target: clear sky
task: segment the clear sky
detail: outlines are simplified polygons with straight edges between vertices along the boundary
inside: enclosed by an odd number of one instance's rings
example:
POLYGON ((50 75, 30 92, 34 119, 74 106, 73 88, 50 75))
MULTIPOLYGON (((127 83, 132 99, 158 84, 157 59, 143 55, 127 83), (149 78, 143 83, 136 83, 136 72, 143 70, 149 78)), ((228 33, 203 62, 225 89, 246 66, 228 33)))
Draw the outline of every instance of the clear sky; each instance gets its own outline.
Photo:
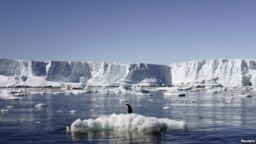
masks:
POLYGON ((185 61, 207 59, 232 58, 239 58, 254 59, 256 55, 256 0, 0 0, 0 58, 6 58, 28 60, 56 60, 89 61, 102 62, 100 61, 123 63, 140 63, 168 64, 185 61))

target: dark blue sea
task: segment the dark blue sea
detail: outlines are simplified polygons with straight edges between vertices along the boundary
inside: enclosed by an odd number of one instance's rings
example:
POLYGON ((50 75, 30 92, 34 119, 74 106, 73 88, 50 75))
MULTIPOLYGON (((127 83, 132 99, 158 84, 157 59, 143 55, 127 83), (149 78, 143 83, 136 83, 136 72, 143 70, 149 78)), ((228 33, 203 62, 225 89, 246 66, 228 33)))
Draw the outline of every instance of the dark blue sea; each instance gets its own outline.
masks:
POLYGON ((8 112, 0 113, 0 143, 3 144, 20 144, 71 143, 164 143, 178 144, 187 143, 232 143, 251 142, 256 141, 256 96, 248 97, 241 97, 236 94, 224 93, 218 94, 196 93, 187 93, 185 97, 171 96, 164 96, 159 91, 150 96, 116 95, 99 95, 95 94, 77 95, 67 95, 63 94, 53 95, 48 94, 44 95, 28 95, 23 97, 18 101, 9 101, 0 99, 0 109, 6 109, 6 106, 10 106, 8 112), (84 119, 96 118, 105 115, 126 113, 126 103, 129 103, 133 108, 133 112, 149 117, 166 118, 177 120, 184 120, 187 124, 187 129, 183 130, 169 130, 158 133, 146 133, 134 132, 119 133, 111 131, 102 131, 80 134, 74 134, 66 131, 66 126, 70 126, 77 118, 84 119), (36 103, 45 103, 48 107, 35 108, 36 103), (76 110, 76 113, 70 113, 69 110, 76 110), (127 102, 120 102, 120 99, 125 99, 127 102), (164 110, 163 107, 170 107, 164 110))

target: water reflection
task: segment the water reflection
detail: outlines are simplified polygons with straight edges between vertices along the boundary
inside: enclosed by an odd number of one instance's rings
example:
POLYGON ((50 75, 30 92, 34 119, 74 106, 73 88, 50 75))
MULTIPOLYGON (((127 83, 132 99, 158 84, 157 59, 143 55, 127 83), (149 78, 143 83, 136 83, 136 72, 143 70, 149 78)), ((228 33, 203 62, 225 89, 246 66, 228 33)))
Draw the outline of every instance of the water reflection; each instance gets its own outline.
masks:
POLYGON ((151 134, 135 132, 126 132, 108 131, 100 131, 102 132, 97 132, 79 133, 72 133, 72 136, 73 140, 78 141, 95 142, 114 143, 161 143, 161 141, 162 133, 157 133, 151 134))

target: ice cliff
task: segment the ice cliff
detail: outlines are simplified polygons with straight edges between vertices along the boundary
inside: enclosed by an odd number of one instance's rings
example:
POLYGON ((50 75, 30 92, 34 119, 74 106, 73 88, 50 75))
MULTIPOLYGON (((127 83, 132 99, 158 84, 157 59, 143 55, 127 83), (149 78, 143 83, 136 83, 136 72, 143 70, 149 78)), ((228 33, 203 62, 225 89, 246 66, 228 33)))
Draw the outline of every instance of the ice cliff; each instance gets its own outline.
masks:
POLYGON ((178 63, 172 64, 170 65, 172 73, 172 84, 175 85, 179 85, 183 83, 190 83, 197 82, 210 81, 219 83, 223 85, 224 86, 228 86, 237 87, 244 86, 255 85, 255 80, 256 61, 254 60, 231 59, 221 59, 219 60, 208 60, 194 61, 178 63))
POLYGON ((224 86, 234 86, 236 87, 252 85, 256 84, 256 60, 229 59, 209 60, 192 61, 188 62, 176 63, 170 65, 140 64, 127 64, 109 63, 103 62, 99 63, 95 62, 78 62, 56 61, 30 61, 6 59, 0 59, 0 87, 30 86, 32 87, 59 86, 65 83, 74 83, 92 86, 117 86, 124 83, 133 84, 139 84, 149 86, 179 85, 189 83, 201 83, 207 81, 218 83, 224 86))
POLYGON ((65 83, 77 83, 92 86, 117 86, 123 83, 136 84, 140 83, 148 86, 171 85, 171 80, 170 78, 171 74, 170 67, 162 65, 144 64, 123 64, 100 62, 102 63, 90 62, 78 62, 56 61, 28 61, 20 60, 4 59, 0 59, 0 87, 27 86, 34 87, 55 86, 59 86, 65 83))

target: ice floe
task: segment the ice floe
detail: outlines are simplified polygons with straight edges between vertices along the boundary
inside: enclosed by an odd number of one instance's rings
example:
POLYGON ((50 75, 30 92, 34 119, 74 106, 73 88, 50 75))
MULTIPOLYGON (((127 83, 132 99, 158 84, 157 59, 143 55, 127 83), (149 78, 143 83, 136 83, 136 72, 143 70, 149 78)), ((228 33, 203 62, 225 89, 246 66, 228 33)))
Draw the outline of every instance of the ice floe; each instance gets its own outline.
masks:
POLYGON ((72 114, 76 114, 78 112, 75 110, 70 110, 69 113, 72 114))
POLYGON ((116 113, 106 116, 101 116, 95 119, 86 119, 84 120, 78 119, 73 122, 70 127, 70 131, 74 133, 83 133, 91 131, 104 131, 108 130, 115 131, 119 131, 134 132, 132 131, 140 132, 144 132, 149 133, 158 132, 166 130, 183 130, 187 128, 187 126, 186 122, 182 121, 172 120, 173 119, 163 118, 149 117, 142 115, 133 113, 131 114, 114 114, 116 113))
POLYGON ((19 100, 22 98, 14 96, 11 92, 6 89, 1 91, 0 92, 0 98, 8 100, 19 100))
POLYGON ((36 108, 40 108, 47 107, 47 104, 41 103, 39 103, 35 105, 36 108))

